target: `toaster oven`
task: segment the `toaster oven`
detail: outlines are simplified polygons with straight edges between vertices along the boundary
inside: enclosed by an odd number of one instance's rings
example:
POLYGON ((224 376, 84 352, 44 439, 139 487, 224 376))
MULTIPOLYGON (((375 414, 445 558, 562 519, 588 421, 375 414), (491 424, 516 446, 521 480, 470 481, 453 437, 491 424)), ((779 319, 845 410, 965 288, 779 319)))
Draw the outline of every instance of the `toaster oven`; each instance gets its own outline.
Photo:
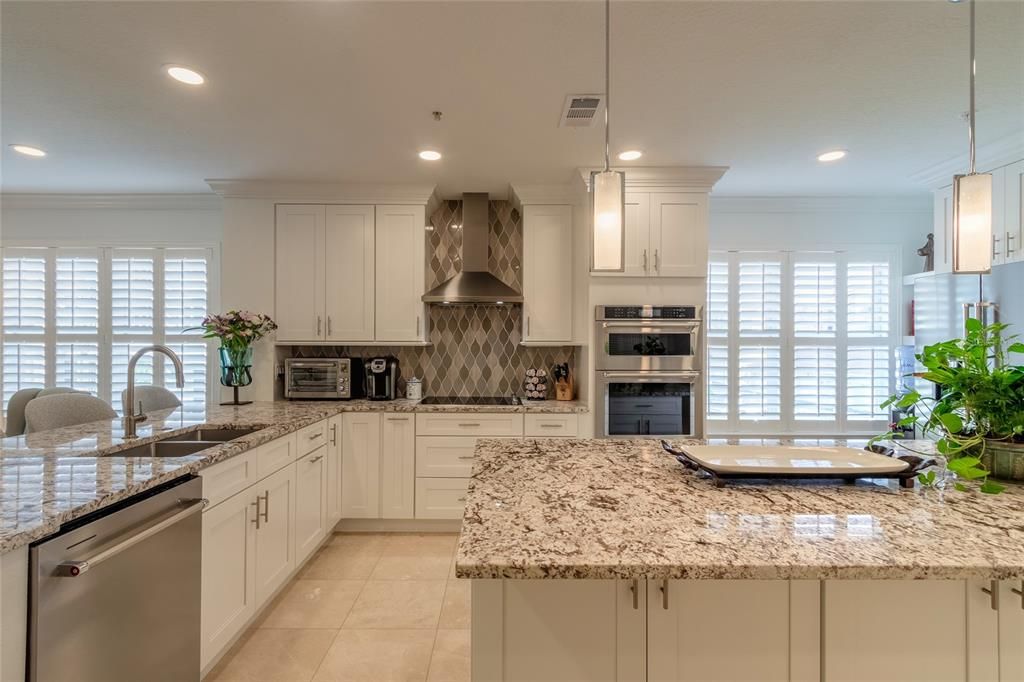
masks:
POLYGON ((284 394, 286 399, 348 399, 363 397, 363 376, 362 361, 357 358, 326 358, 316 359, 290 358, 285 360, 285 383, 284 394))

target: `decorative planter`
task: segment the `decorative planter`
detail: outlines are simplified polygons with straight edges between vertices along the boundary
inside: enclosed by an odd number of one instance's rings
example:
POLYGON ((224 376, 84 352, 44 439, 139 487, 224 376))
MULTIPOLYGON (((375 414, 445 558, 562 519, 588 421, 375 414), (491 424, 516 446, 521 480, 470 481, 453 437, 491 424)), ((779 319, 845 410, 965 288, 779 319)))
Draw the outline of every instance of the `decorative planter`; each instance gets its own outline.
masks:
POLYGON ((983 466, 990 471, 992 478, 1008 481, 1024 481, 1024 444, 1011 443, 1004 441, 986 441, 985 451, 981 458, 983 466))

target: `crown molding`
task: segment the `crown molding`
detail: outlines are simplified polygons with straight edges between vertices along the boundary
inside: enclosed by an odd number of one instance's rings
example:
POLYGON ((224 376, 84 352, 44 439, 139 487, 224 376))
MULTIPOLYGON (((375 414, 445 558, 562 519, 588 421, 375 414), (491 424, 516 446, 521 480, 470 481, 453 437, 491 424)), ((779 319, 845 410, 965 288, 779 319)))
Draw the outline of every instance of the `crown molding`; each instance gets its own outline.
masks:
MULTIPOLYGON (((995 142, 976 146, 976 167, 985 172, 1024 159, 1024 135, 1017 134, 1009 136, 995 142)), ((966 173, 969 165, 969 154, 965 152, 910 175, 910 179, 931 190, 937 189, 951 185, 954 175, 966 173)))
POLYGON ((518 210, 524 205, 572 205, 576 203, 576 193, 570 184, 512 183, 509 187, 509 198, 518 210))
POLYGON ((797 196, 762 197, 716 196, 710 197, 710 214, 743 213, 750 214, 781 213, 931 213, 933 209, 931 195, 924 193, 919 195, 897 196, 797 196))
POLYGON ((405 204, 427 205, 437 201, 435 184, 390 184, 305 182, 258 180, 207 179, 207 183, 216 194, 224 198, 268 199, 280 202, 341 203, 405 204))
POLYGON ((213 194, 58 194, 36 193, 2 193, 0 197, 0 207, 7 209, 55 209, 59 210, 80 209, 162 210, 220 210, 222 203, 221 198, 213 194))
MULTIPOLYGON (((726 166, 674 167, 649 167, 613 166, 611 170, 622 171, 625 175, 626 190, 632 189, 665 190, 669 191, 680 190, 696 190, 709 192, 717 181, 730 169, 726 166)), ((590 168, 578 168, 578 174, 589 189, 591 172, 603 170, 599 166, 590 168)))

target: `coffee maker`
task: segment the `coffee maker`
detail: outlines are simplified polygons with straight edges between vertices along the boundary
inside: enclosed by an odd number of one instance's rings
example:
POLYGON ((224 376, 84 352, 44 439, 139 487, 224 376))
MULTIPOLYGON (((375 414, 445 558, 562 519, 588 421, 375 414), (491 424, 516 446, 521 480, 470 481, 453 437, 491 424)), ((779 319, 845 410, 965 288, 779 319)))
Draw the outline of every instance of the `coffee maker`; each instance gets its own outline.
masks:
POLYGON ((392 356, 371 358, 364 363, 365 379, 365 390, 366 398, 370 400, 394 400, 398 395, 398 382, 400 378, 399 362, 397 358, 392 356))

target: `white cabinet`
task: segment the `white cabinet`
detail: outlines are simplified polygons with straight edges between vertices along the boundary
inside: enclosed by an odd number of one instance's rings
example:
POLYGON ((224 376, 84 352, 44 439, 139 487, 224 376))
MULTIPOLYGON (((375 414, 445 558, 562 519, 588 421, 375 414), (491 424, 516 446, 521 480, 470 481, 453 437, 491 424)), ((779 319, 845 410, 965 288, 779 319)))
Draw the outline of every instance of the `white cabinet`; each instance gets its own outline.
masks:
POLYGON ((634 594, 632 581, 600 580, 477 580, 472 583, 472 624, 471 653, 472 679, 511 682, 528 682, 564 680, 586 680, 590 682, 638 682, 645 680, 646 630, 643 585, 639 580, 634 594))
POLYGON ((380 413, 346 413, 342 419, 342 515, 346 518, 380 518, 380 444, 381 428, 380 413))
POLYGON ((324 538, 327 532, 327 488, 328 484, 327 467, 327 445, 323 445, 301 458, 295 464, 295 527, 294 531, 296 560, 301 563, 312 553, 324 538))
POLYGON ((205 511, 202 518, 202 574, 201 667, 205 668, 233 639, 256 611, 255 566, 254 542, 255 538, 255 493, 240 493, 205 511))
POLYGON ((999 168, 993 175, 993 212, 1001 214, 999 220, 994 220, 994 232, 996 228, 995 222, 999 222, 999 230, 996 234, 1000 245, 1000 262, 1015 262, 1024 260, 1024 190, 1024 160, 999 168))
POLYGON ((342 517, 342 415, 337 415, 328 419, 328 441, 326 458, 327 486, 327 513, 328 533, 342 517))
POLYGON ((647 586, 647 632, 648 680, 655 682, 683 681, 702 682, 744 680, 783 681, 814 678, 818 671, 816 654, 819 646, 817 627, 803 632, 801 625, 818 619, 818 582, 806 582, 739 580, 651 580, 647 586))
POLYGON ((1003 680, 1024 680, 1024 580, 1002 581, 999 586, 1000 592, 1000 606, 998 612, 999 669, 1003 680))
POLYGON ((525 415, 524 431, 526 437, 576 437, 578 433, 578 416, 574 414, 529 414, 525 415))
POLYGON ((948 273, 952 271, 953 261, 952 229, 953 223, 953 190, 951 185, 935 192, 933 200, 933 228, 932 232, 934 240, 934 272, 939 273, 948 273))
POLYGON ((463 517, 469 482, 469 478, 454 478, 420 477, 415 479, 415 518, 420 519, 459 519, 463 517))
POLYGON ((425 210, 423 206, 405 205, 383 206, 377 205, 376 210, 376 274, 375 278, 376 300, 376 328, 375 337, 377 341, 416 342, 425 340, 425 307, 421 300, 425 287, 425 210))
POLYGON ((320 341, 325 342, 423 342, 426 329, 422 297, 425 286, 425 206, 410 205, 277 205, 276 210, 275 265, 275 317, 279 325, 277 340, 292 342, 320 341))
POLYGON ((570 206, 556 205, 528 205, 523 207, 523 340, 527 342, 571 342, 573 333, 572 323, 573 297, 572 266, 573 262, 572 245, 572 211, 570 206))
POLYGON ((324 339, 335 341, 374 341, 375 259, 375 222, 373 206, 330 205, 325 207, 326 216, 323 254, 325 279, 324 339))
POLYGON ((261 603, 271 596, 275 591, 289 576, 296 564, 294 534, 295 479, 293 467, 287 466, 256 484, 255 488, 259 495, 256 511, 260 516, 255 538, 256 596, 257 602, 261 603))
POLYGON ((416 454, 415 421, 413 414, 385 414, 383 418, 380 443, 380 518, 413 518, 415 510, 416 454))
POLYGON ((600 276, 668 277, 706 277, 708 249, 708 205, 706 192, 626 192, 625 247, 625 268, 623 273, 594 273, 600 276))
POLYGON ((654 277, 706 277, 708 257, 707 196, 703 193, 651 193, 650 198, 650 243, 654 277))
POLYGON ((295 341, 316 340, 322 338, 325 288, 324 234, 325 208, 320 205, 277 205, 276 210, 275 255, 275 311, 274 318, 278 325, 276 337, 280 341, 295 341))

